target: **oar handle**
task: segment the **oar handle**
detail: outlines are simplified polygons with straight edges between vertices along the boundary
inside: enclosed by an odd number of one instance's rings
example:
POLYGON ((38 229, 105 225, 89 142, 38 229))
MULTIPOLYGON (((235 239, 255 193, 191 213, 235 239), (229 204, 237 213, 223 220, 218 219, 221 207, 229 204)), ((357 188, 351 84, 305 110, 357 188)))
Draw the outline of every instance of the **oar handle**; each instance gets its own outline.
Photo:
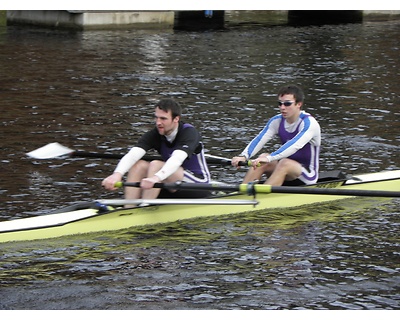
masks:
MULTIPOLYGON (((229 166, 232 165, 231 159, 219 159, 207 158, 206 160, 208 164, 216 164, 225 165, 229 166)), ((248 167, 252 166, 252 164, 250 160, 248 161, 240 161, 238 164, 239 167, 248 167)))

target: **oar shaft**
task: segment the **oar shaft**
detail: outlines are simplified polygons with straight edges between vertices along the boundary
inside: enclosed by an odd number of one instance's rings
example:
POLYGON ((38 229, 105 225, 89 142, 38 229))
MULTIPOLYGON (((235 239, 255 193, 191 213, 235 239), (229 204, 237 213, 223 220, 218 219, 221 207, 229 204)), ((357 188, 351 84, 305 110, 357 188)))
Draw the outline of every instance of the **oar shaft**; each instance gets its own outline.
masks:
POLYGON ((71 153, 70 156, 76 157, 80 157, 87 158, 85 157, 98 158, 115 159, 119 159, 123 157, 124 156, 119 154, 103 153, 86 152, 82 151, 75 151, 71 153))
POLYGON ((359 196, 382 197, 386 197, 390 198, 395 197, 400 197, 400 192, 394 191, 369 190, 363 190, 336 188, 338 189, 332 188, 319 188, 297 187, 275 186, 271 186, 271 193, 283 193, 306 194, 328 195, 351 196, 359 196))
MULTIPOLYGON (((263 184, 236 184, 202 183, 155 183, 154 188, 178 189, 181 190, 208 190, 215 191, 238 192, 245 194, 270 193, 281 193, 302 194, 321 195, 344 196, 354 196, 383 197, 391 198, 400 197, 400 192, 394 191, 368 190, 333 188, 303 187, 274 186, 263 184)), ((140 187, 140 182, 135 182, 130 183, 128 182, 122 183, 123 182, 116 184, 116 187, 140 187)))
MULTIPOLYGON (((71 153, 68 155, 75 157, 87 157, 96 158, 115 159, 119 159, 123 157, 125 155, 121 154, 103 153, 99 153, 79 151, 75 151, 71 153)), ((211 156, 206 156, 206 160, 208 164, 220 165, 229 166, 231 165, 231 159, 225 158, 221 158, 217 157, 215 158, 211 156)), ((148 161, 158 160, 162 160, 163 159, 159 156, 144 155, 141 159, 148 161)), ((248 162, 240 162, 240 166, 248 166, 248 162)))
POLYGON ((187 198, 179 198, 177 199, 105 199, 97 200, 97 203, 104 205, 118 206, 119 205, 138 205, 142 204, 151 205, 163 205, 167 204, 178 205, 257 205, 259 201, 252 199, 253 200, 231 199, 224 199, 202 198, 197 198, 193 199, 187 198))
MULTIPOLYGON (((239 191, 239 186, 237 185, 220 184, 204 183, 155 183, 154 188, 176 189, 183 190, 203 190, 222 191, 226 191, 230 192, 239 191)), ((117 187, 140 187, 140 182, 122 182, 115 185, 117 187)))
MULTIPOLYGON (((74 150, 64 146, 56 142, 50 143, 42 147, 27 153, 28 156, 37 159, 49 159, 58 157, 62 156, 83 157, 102 158, 115 159, 119 159, 123 157, 123 154, 105 153, 101 153, 81 151, 74 150)), ((208 164, 221 165, 231 166, 231 159, 222 157, 205 154, 205 157, 208 164)), ((158 160, 162 160, 160 156, 145 155, 142 159, 148 161, 158 160)), ((242 161, 239 165, 244 167, 252 165, 242 161)))
MULTIPOLYGON (((70 156, 77 157, 86 157, 97 158, 116 159, 120 159, 125 155, 121 154, 103 153, 86 152, 82 151, 75 151, 70 154, 70 156)), ((154 156, 146 155, 141 159, 148 161, 157 160, 161 160, 161 156, 154 156)))

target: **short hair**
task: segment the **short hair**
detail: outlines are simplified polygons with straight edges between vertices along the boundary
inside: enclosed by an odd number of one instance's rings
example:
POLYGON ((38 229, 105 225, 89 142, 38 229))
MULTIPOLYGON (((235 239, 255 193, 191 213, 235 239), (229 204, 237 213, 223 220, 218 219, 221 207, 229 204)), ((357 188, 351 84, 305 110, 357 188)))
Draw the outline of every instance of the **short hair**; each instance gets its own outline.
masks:
POLYGON ((299 86, 295 85, 288 85, 280 88, 277 95, 279 97, 287 94, 291 94, 294 96, 296 103, 303 102, 304 100, 304 93, 302 89, 299 86))
POLYGON ((178 117, 176 116, 181 116, 182 112, 181 105, 180 107, 179 103, 174 100, 170 98, 164 98, 162 99, 154 106, 166 112, 171 111, 172 117, 173 118, 178 117))

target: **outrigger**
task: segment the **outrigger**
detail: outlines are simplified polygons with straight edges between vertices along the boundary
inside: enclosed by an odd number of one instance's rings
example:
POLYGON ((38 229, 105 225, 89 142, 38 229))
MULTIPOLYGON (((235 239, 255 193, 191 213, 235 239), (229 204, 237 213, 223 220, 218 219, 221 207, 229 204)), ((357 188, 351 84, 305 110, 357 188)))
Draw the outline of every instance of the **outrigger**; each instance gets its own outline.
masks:
MULTIPOLYGON (((0 222, 0 242, 22 241, 53 238, 64 236, 88 233, 119 230, 139 226, 152 225, 202 217, 217 216, 260 210, 276 208, 286 208, 338 200, 348 197, 376 197, 395 198, 400 197, 400 170, 393 170, 357 175, 348 179, 338 171, 321 173, 319 182, 311 186, 284 186, 278 187, 255 183, 245 184, 227 184, 223 183, 195 184, 188 183, 158 184, 154 187, 194 190, 210 190, 218 194, 206 199, 139 199, 135 200, 119 199, 101 199, 90 202, 82 202, 56 210, 48 214, 34 217, 24 218, 0 222), (123 208, 127 204, 135 204, 136 208, 123 208)), ((138 187, 139 183, 122 183, 119 187, 138 187)), ((220 158, 226 162, 230 159, 220 158)), ((46 157, 52 156, 50 151, 46 157)))

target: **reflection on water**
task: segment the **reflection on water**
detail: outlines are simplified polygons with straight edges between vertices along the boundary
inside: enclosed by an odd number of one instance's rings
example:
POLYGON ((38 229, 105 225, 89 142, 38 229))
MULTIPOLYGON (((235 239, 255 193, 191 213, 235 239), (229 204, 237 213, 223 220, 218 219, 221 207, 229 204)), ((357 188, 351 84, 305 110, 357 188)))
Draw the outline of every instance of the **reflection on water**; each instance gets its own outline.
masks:
POLYGON ((59 301, 55 308, 100 309, 112 308, 127 309, 374 309, 395 309, 400 306, 396 294, 399 284, 397 256, 397 236, 388 234, 399 217, 390 210, 396 210, 399 204, 369 199, 368 203, 358 200, 351 200, 281 211, 264 211, 219 218, 210 218, 172 223, 167 225, 124 230, 114 233, 75 236, 61 239, 10 244, 3 245, 0 267, 0 282, 5 295, 2 304, 25 309, 41 307, 43 302, 53 304, 48 297, 56 286, 59 297, 67 297, 68 301, 59 301), (14 295, 15 288, 29 296, 33 288, 42 294, 34 302, 14 295), (18 300, 27 303, 18 305, 18 300), (97 296, 100 289, 103 293, 97 296), (386 212, 378 212, 384 208, 386 212))
MULTIPOLYGON (((302 85, 307 93, 305 108, 319 120, 323 131, 322 170, 340 169, 349 174, 400 168, 399 155, 399 22, 393 22, 295 27, 286 26, 237 28, 214 32, 179 32, 155 30, 127 30, 74 32, 12 27, 0 28, 1 101, 2 105, 0 118, 2 142, 0 164, 0 220, 35 215, 78 201, 119 196, 100 189, 100 181, 114 169, 117 160, 72 158, 37 161, 26 157, 25 153, 54 141, 76 150, 123 153, 153 124, 153 104, 162 96, 173 96, 184 106, 184 118, 201 129, 208 153, 226 157, 236 155, 263 126, 268 118, 277 113, 275 93, 281 85, 294 82, 302 85)), ((180 309, 190 308, 253 309, 399 309, 398 216, 398 201, 375 203, 363 198, 364 208, 347 215, 339 206, 284 212, 263 212, 252 215, 177 223, 152 229, 122 231, 115 234, 100 234, 38 242, 1 245, 0 279, 3 296, 0 309, 13 308, 85 309, 104 308, 142 309, 151 308, 180 309), (29 299, 39 292, 42 300, 29 299)), ((213 178, 229 182, 241 181, 245 172, 225 167, 212 166, 213 178)))

